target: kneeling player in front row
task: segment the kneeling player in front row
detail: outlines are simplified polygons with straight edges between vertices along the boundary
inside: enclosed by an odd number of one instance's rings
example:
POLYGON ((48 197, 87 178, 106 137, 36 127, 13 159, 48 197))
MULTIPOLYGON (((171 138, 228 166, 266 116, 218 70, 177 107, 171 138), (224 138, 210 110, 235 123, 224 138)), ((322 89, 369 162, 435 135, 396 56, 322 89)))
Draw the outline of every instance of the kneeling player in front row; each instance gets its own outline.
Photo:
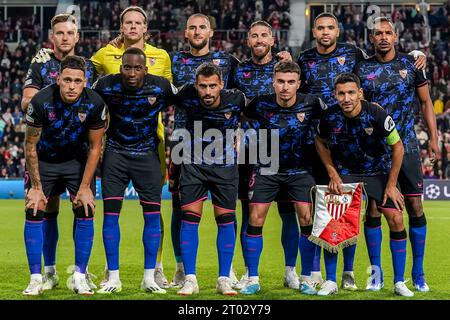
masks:
MULTIPOLYGON (((394 293, 403 296, 413 296, 412 292, 407 288, 404 282, 404 276, 406 257, 406 232, 403 223, 402 211, 404 206, 404 199, 396 185, 404 152, 403 145, 392 119, 379 105, 362 100, 363 94, 358 77, 351 73, 343 73, 335 79, 335 95, 339 105, 330 106, 324 113, 321 118, 316 139, 317 150, 327 170, 330 179, 329 188, 331 193, 342 194, 342 183, 361 182, 365 183, 369 200, 374 200, 387 219, 390 230, 390 244, 392 255, 394 271, 394 293), (391 147, 390 153, 386 145, 391 147)), ((324 250, 324 257, 327 275, 327 279, 322 285, 317 295, 330 295, 338 292, 336 281, 337 254, 324 250)))
POLYGON ((85 274, 92 247, 94 232, 93 219, 95 204, 95 186, 94 175, 100 156, 106 116, 105 104, 99 95, 92 90, 85 87, 86 81, 86 65, 83 58, 75 56, 68 56, 61 62, 59 75, 56 83, 44 88, 33 97, 28 107, 26 118, 27 125, 25 146, 27 166, 32 187, 26 194, 26 218, 24 234, 25 244, 31 276, 31 280, 27 288, 23 291, 23 295, 37 295, 42 292, 41 257, 43 246, 43 232, 42 227, 45 205, 49 197, 59 195, 54 193, 67 188, 70 193, 76 220, 74 233, 75 249, 75 271, 71 287, 77 294, 92 295, 93 291, 87 284, 85 274), (89 151, 85 150, 85 145, 89 141, 89 151))
POLYGON ((217 292, 226 295, 237 295, 236 291, 232 289, 229 275, 234 252, 236 237, 234 226, 238 186, 238 178, 237 157, 235 145, 235 139, 229 139, 230 133, 237 132, 240 115, 245 105, 245 95, 238 90, 222 90, 224 85, 220 68, 211 63, 204 63, 197 68, 195 85, 185 85, 179 91, 176 105, 186 111, 185 129, 178 129, 173 132, 172 139, 183 138, 172 150, 171 159, 176 164, 181 164, 180 187, 180 198, 182 213, 180 244, 182 259, 186 276, 183 286, 178 292, 179 295, 189 295, 198 293, 199 289, 196 277, 196 261, 199 241, 198 234, 198 229, 203 210, 203 202, 208 196, 208 190, 211 194, 215 217, 218 226, 217 245, 219 264, 219 277, 217 283, 217 292))
POLYGON ((259 96, 253 99, 245 109, 244 116, 259 121, 259 129, 268 130, 267 136, 271 137, 270 159, 279 159, 279 168, 269 168, 261 164, 257 165, 251 178, 249 195, 250 205, 250 216, 244 242, 244 251, 249 272, 249 281, 240 292, 244 294, 254 294, 260 291, 258 268, 263 245, 262 228, 270 206, 282 189, 286 191, 286 201, 293 202, 299 221, 301 234, 299 241, 299 245, 302 267, 302 282, 300 286, 300 292, 307 294, 316 294, 315 287, 309 282, 316 245, 308 240, 312 230, 310 190, 315 184, 311 171, 306 162, 305 145, 312 121, 319 118, 320 111, 327 107, 320 99, 308 94, 297 93, 300 83, 300 67, 293 61, 281 61, 274 66, 273 83, 275 94, 259 96), (279 136, 279 142, 271 140, 279 136), (279 153, 276 148, 279 144, 279 153))

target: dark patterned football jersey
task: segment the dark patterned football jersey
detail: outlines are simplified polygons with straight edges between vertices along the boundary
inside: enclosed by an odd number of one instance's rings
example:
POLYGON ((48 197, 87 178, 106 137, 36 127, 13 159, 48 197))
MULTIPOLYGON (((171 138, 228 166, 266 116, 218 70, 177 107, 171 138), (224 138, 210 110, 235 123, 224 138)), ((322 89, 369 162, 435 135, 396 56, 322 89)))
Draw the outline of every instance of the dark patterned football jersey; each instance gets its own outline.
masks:
POLYGON ((274 57, 271 61, 265 64, 255 64, 251 58, 238 64, 233 75, 235 88, 236 88, 243 92, 248 99, 253 99, 255 96, 265 94, 270 94, 274 93, 273 82, 273 69, 278 60, 274 57))
POLYGON ((41 90, 33 97, 28 107, 26 117, 25 115, 27 125, 42 128, 41 136, 37 146, 38 159, 47 162, 58 163, 76 159, 86 159, 87 151, 85 147, 88 140, 88 135, 89 129, 97 129, 104 128, 105 124, 107 111, 103 100, 97 93, 90 89, 84 88, 81 96, 74 104, 68 104, 63 102, 60 95, 60 89, 58 85, 53 84, 41 90))
POLYGON ((315 95, 320 98, 328 105, 338 104, 334 94, 334 80, 339 74, 347 72, 353 72, 356 65, 369 57, 360 49, 353 45, 342 43, 337 43, 336 49, 331 53, 324 55, 320 54, 315 47, 301 53, 298 60, 298 63, 301 69, 301 78, 302 82, 301 87, 302 92, 315 95))
MULTIPOLYGON (((278 105, 275 94, 269 95, 263 95, 255 97, 244 110, 244 115, 259 122, 259 129, 268 129, 267 137, 269 137, 273 134, 279 136, 279 173, 283 173, 294 174, 303 173, 309 170, 305 147, 313 119, 318 119, 320 115, 320 110, 328 108, 320 99, 312 95, 308 94, 297 93, 297 99, 295 104, 289 108, 284 108, 278 105), (278 132, 271 130, 278 130, 278 132)), ((268 149, 272 157, 277 155, 272 155, 269 144, 268 149)))
POLYGON ((361 113, 353 118, 346 117, 338 105, 330 106, 327 110, 323 112, 318 129, 318 136, 326 141, 334 164, 339 174, 352 174, 372 176, 377 175, 388 174, 391 168, 390 151, 385 138, 389 136, 395 129, 395 123, 383 108, 375 104, 365 101, 361 101, 361 113))
MULTIPOLYGON (((171 54, 173 83, 176 87, 180 87, 186 84, 194 84, 195 82, 196 70, 202 63, 211 62, 218 66, 221 70, 225 88, 230 88, 234 87, 232 83, 232 73, 239 61, 239 60, 232 55, 222 51, 214 52, 209 52, 208 54, 201 56, 195 56, 187 51, 182 51, 171 54)), ((184 111, 176 108, 174 119, 174 128, 183 128, 185 124, 185 120, 184 111)))
MULTIPOLYGON (((327 105, 338 104, 334 94, 334 79, 340 74, 346 72, 353 72, 356 65, 368 57, 364 52, 357 47, 353 45, 342 43, 337 43, 335 50, 328 54, 324 55, 319 53, 316 47, 306 50, 300 54, 298 61, 301 71, 301 91, 305 93, 309 93, 321 98, 327 105)), ((315 131, 311 130, 308 144, 314 144, 314 137, 315 131)))
MULTIPOLYGON (((186 118, 185 129, 190 135, 189 139, 184 139, 178 144, 190 150, 190 159, 192 164, 197 164, 219 166, 237 165, 236 140, 232 137, 238 128, 240 115, 245 105, 245 97, 243 93, 236 89, 223 89, 220 93, 220 105, 215 108, 209 108, 201 104, 197 91, 193 84, 182 86, 177 96, 177 105, 186 112, 186 118)), ((178 136, 179 131, 174 131, 173 136, 178 136)), ((182 154, 186 157, 186 152, 182 154)))
POLYGON ((356 68, 355 72, 361 80, 361 85, 364 91, 364 96, 368 101, 375 102, 385 109, 387 113, 391 115, 394 121, 405 148, 405 153, 416 152, 418 148, 414 125, 416 89, 427 84, 427 80, 424 71, 417 70, 414 65, 414 56, 402 53, 397 53, 394 59, 385 63, 379 62, 375 56, 366 61, 360 63, 356 68))
POLYGON ((101 95, 108 107, 110 117, 109 126, 107 132, 106 148, 115 152, 142 155, 148 154, 150 152, 158 152, 159 139, 157 134, 158 120, 158 113, 163 109, 173 103, 176 92, 176 88, 165 78, 148 74, 145 77, 143 87, 136 91, 130 91, 125 89, 122 83, 123 79, 120 73, 113 75, 108 75, 99 79, 93 86, 94 90, 101 95))
MULTIPOLYGON (((24 88, 32 88, 41 89, 56 82, 56 79, 59 74, 60 62, 52 52, 50 60, 44 63, 37 63, 35 62, 30 65, 24 84, 24 88)), ((88 88, 92 86, 94 80, 95 72, 94 66, 90 60, 85 59, 86 63, 86 73, 87 83, 86 85, 88 88)))

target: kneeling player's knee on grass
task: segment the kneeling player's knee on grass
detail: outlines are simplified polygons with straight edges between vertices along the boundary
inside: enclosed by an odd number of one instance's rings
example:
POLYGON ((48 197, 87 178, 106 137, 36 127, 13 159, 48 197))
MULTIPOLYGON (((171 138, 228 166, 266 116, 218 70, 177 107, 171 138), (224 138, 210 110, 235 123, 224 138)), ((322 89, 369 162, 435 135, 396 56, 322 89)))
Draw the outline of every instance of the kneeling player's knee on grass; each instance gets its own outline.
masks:
POLYGON ((36 214, 34 216, 34 210, 32 209, 26 209, 26 220, 31 221, 37 221, 35 222, 43 221, 44 217, 44 211, 39 209, 38 209, 36 214))
POLYGON ((94 215, 92 210, 88 205, 88 214, 86 215, 85 211, 84 206, 80 206, 78 207, 74 207, 73 210, 75 217, 76 218, 80 218, 78 219, 85 218, 93 218, 94 215))
POLYGON ((423 215, 423 207, 422 202, 420 197, 405 197, 405 204, 407 212, 410 217, 419 217, 423 215))

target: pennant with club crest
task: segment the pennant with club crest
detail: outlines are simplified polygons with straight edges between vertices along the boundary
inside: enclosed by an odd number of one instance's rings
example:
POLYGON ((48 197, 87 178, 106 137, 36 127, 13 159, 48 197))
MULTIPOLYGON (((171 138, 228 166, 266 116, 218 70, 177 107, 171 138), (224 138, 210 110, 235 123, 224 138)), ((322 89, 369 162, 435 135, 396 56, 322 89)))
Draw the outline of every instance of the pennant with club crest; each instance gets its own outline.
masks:
POLYGON ((362 183, 352 183, 348 184, 342 184, 343 193, 340 195, 330 193, 327 185, 318 185, 312 189, 315 191, 314 220, 312 233, 309 240, 320 246, 330 252, 337 253, 339 250, 351 245, 356 244, 360 229, 360 218, 364 188, 362 183))

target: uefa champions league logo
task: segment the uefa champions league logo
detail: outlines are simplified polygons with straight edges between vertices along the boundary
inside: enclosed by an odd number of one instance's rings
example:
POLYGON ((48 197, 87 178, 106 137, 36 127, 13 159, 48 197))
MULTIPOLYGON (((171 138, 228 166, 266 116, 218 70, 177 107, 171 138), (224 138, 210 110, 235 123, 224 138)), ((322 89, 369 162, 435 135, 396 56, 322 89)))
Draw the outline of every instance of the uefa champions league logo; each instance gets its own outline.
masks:
POLYGON ((431 184, 427 186, 425 190, 426 197, 433 200, 438 198, 440 195, 441 194, 439 186, 438 186, 434 184, 431 184))

